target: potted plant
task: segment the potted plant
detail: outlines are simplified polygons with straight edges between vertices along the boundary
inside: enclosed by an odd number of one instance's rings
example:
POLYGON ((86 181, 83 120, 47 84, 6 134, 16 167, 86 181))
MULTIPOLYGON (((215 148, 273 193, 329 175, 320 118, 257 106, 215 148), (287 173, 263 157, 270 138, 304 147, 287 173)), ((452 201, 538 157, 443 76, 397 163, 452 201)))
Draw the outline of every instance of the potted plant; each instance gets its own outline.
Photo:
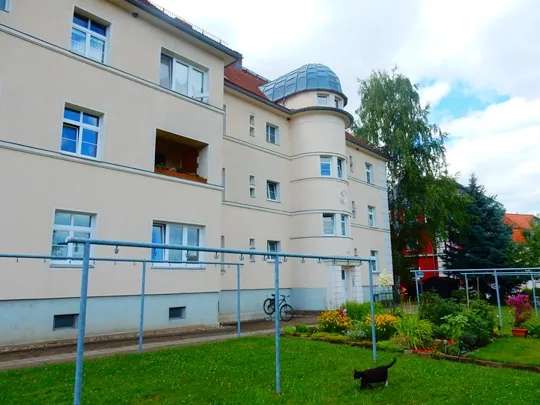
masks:
POLYGON ((507 297, 507 304, 513 308, 514 314, 514 328, 512 328, 512 332, 513 336, 526 337, 528 332, 527 328, 521 327, 531 316, 532 310, 528 295, 524 294, 518 294, 507 297))

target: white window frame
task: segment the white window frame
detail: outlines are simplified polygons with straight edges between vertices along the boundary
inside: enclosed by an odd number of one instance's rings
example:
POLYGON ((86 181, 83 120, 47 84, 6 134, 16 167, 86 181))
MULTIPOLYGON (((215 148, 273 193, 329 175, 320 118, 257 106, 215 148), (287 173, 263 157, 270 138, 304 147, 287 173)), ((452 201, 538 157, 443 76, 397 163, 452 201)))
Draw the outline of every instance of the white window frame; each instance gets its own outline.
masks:
POLYGON ((372 206, 368 206, 368 226, 372 227, 376 227, 376 207, 372 206))
POLYGON ((365 162, 365 166, 366 182, 369 184, 373 184, 373 164, 369 163, 370 162, 365 162))
POLYGON ((98 113, 72 105, 64 105, 63 118, 60 139, 59 150, 61 153, 84 158, 89 159, 98 160, 100 156, 102 137, 102 130, 103 114, 98 113), (96 156, 81 154, 83 130, 87 129, 98 132, 97 133, 96 156), (77 128, 76 152, 66 151, 62 149, 62 141, 64 124, 77 128), (65 118, 65 108, 80 112, 80 120, 76 121, 65 118), (99 119, 99 123, 97 127, 96 126, 84 123, 83 113, 95 116, 99 119))
POLYGON ((343 107, 343 99, 341 97, 337 96, 335 96, 334 99, 335 108, 340 109, 344 108, 343 107))
MULTIPOLYGON (((182 227, 182 245, 187 247, 188 229, 199 229, 199 244, 197 247, 204 247, 205 228, 204 226, 191 224, 160 221, 153 221, 152 226, 152 236, 153 232, 154 226, 159 226, 164 227, 164 235, 162 235, 164 245, 165 244, 170 244, 170 227, 174 225, 182 227)), ((170 250, 168 249, 163 249, 163 262, 158 262, 152 263, 152 267, 157 268, 204 268, 204 266, 196 262, 204 261, 204 253, 199 251, 195 251, 198 256, 197 260, 193 260, 194 264, 186 263, 165 263, 171 257, 169 256, 170 250)), ((181 257, 179 261, 187 261, 187 254, 189 249, 181 251, 181 257)), ((150 256, 151 261, 153 258, 153 250, 150 256)))
POLYGON ((332 236, 336 235, 336 223, 335 214, 331 213, 323 213, 322 216, 322 234, 325 236, 332 236), (332 226, 331 232, 327 231, 325 221, 326 217, 331 219, 331 228, 332 226))
POLYGON ((279 145, 280 143, 280 138, 279 127, 276 125, 267 122, 266 125, 266 142, 275 145, 279 145), (271 141, 271 134, 270 136, 269 131, 270 127, 275 129, 274 134, 274 142, 271 141))
POLYGON ((342 179, 346 178, 346 170, 345 159, 344 159, 340 157, 336 157, 336 174, 337 178, 342 179))
POLYGON ((280 202, 281 201, 280 188, 280 183, 272 180, 267 180, 266 192, 268 201, 276 202, 280 202), (276 188, 275 189, 275 199, 272 199, 270 195, 270 184, 274 184, 276 188))
POLYGON ((11 0, 5 0, 5 6, 4 8, 0 8, 0 11, 6 12, 10 12, 10 6, 11 0))
MULTIPOLYGON (((255 250, 256 248, 256 242, 255 238, 249 238, 249 249, 251 250, 255 250)), ((254 255, 250 255, 249 258, 251 262, 255 262, 255 257, 254 255)))
POLYGON ((72 17, 71 28, 71 34, 73 34, 73 29, 77 30, 84 33, 85 37, 85 50, 84 55, 72 49, 71 50, 77 54, 98 62, 103 64, 106 62, 108 50, 109 43, 108 39, 108 35, 110 30, 110 24, 101 19, 91 16, 81 10, 75 9, 72 17), (101 25, 105 26, 105 35, 102 35, 94 31, 89 28, 78 25, 73 21, 75 14, 77 14, 88 19, 90 22, 93 21, 101 25), (90 42, 92 37, 93 37, 104 42, 103 50, 103 54, 101 60, 96 59, 90 56, 90 42))
POLYGON ((161 68, 161 55, 164 55, 170 58, 171 62, 170 69, 170 85, 169 89, 175 92, 202 102, 208 103, 209 81, 209 77, 208 68, 202 66, 198 66, 190 62, 167 51, 162 50, 160 57, 160 70, 161 68), (181 64, 187 68, 187 93, 184 93, 175 87, 176 82, 175 77, 177 73, 177 64, 181 64), (203 81, 203 89, 201 94, 193 94, 191 83, 193 72, 202 73, 203 81))
POLYGON ((331 156, 325 155, 321 155, 320 158, 320 176, 325 177, 332 177, 333 169, 333 157, 331 156), (327 174, 323 174, 323 164, 328 165, 329 165, 330 173, 326 175, 327 174))
POLYGON ((249 175, 249 192, 250 198, 256 198, 256 183, 255 176, 253 175, 249 175))
POLYGON ((320 106, 328 106, 329 94, 323 93, 317 93, 316 97, 317 99, 317 105, 320 106), (324 99, 324 103, 323 101, 324 99))
POLYGON ((379 258, 379 252, 376 250, 371 250, 370 253, 370 257, 375 259, 375 262, 370 261, 369 263, 372 274, 376 274, 380 273, 379 266, 379 262, 378 264, 379 258))
MULTIPOLYGON (((80 232, 89 233, 89 237, 91 240, 94 236, 96 214, 60 209, 56 209, 53 214, 51 246, 51 255, 54 256, 53 251, 54 243, 54 232, 59 231, 68 232, 68 237, 74 237, 76 233, 80 232), (74 215, 84 215, 90 217, 90 227, 74 225, 74 215), (56 224, 56 213, 63 213, 71 216, 69 225, 56 224)), ((74 253, 76 249, 81 249, 83 245, 81 245, 71 243, 66 245, 67 247, 67 257, 74 257, 74 253)), ((73 260, 71 259, 58 259, 53 261, 53 263, 82 263, 82 255, 81 258, 73 260)))
POLYGON ((249 117, 249 133, 250 137, 255 137, 255 116, 254 114, 250 114, 249 117))
POLYGON ((339 232, 340 236, 349 236, 350 234, 349 228, 350 220, 349 215, 345 214, 338 214, 340 215, 339 222, 339 232))

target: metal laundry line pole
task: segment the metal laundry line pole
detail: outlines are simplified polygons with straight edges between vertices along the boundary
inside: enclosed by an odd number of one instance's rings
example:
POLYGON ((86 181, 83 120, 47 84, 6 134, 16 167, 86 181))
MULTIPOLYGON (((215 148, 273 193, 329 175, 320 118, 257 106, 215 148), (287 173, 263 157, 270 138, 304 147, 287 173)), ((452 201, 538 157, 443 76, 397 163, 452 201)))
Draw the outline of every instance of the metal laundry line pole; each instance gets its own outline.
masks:
POLYGON ((419 283, 419 272, 417 271, 415 271, 415 281, 416 291, 417 305, 419 308, 420 304, 420 300, 419 283))
POLYGON ((370 298, 370 314, 371 326, 372 354, 372 358, 373 362, 376 362, 377 358, 376 335, 375 319, 374 298, 373 275, 373 267, 372 262, 369 262, 368 265, 369 284, 370 298))
POLYGON ((139 324, 138 347, 138 351, 141 352, 143 351, 143 347, 144 325, 144 317, 145 295, 145 291, 146 269, 146 262, 142 262, 141 281, 141 285, 140 308, 140 320, 139 324))
POLYGON ((532 288, 533 302, 535 311, 535 315, 538 316, 537 300, 536 293, 536 280, 532 274, 531 275, 532 288))
POLYGON ((497 271, 495 270, 493 273, 495 281, 496 293, 498 311, 499 323, 500 330, 502 331, 503 326, 502 311, 501 305, 500 294, 498 279, 497 271))
POLYGON ((241 316, 240 311, 241 307, 240 294, 241 296, 240 287, 240 264, 237 264, 236 267, 236 310, 237 332, 237 336, 240 337, 241 335, 241 316))
MULTIPOLYGON (((307 259, 316 259, 319 263, 323 260, 333 262, 342 261, 348 264, 352 263, 373 262, 374 258, 364 258, 356 256, 328 256, 279 252, 279 254, 264 251, 201 247, 178 245, 173 245, 139 242, 77 238, 72 237, 67 239, 66 243, 84 244, 81 286, 81 297, 80 320, 78 330, 77 343, 76 374, 74 392, 74 401, 75 405, 80 405, 83 377, 83 366, 86 311, 90 245, 117 247, 127 247, 153 249, 186 250, 202 252, 210 252, 228 254, 232 254, 255 256, 274 257, 275 319, 275 360, 276 384, 275 388, 277 393, 281 392, 280 332, 280 313, 279 309, 280 287, 279 282, 280 258, 300 258, 303 262, 307 259)), ((376 344, 373 340, 373 357, 376 358, 376 344)), ((124 261, 136 262, 141 260, 124 259, 124 261)), ((374 317, 372 308, 372 329, 374 326, 374 317)), ((237 294, 237 308, 239 308, 239 294, 237 294)), ((373 286, 371 286, 371 293, 373 301, 373 286)), ((372 339, 377 338, 373 334, 372 339)))
POLYGON ((470 306, 469 288, 468 277, 466 273, 465 276, 465 282, 466 296, 467 308, 471 307, 470 306))

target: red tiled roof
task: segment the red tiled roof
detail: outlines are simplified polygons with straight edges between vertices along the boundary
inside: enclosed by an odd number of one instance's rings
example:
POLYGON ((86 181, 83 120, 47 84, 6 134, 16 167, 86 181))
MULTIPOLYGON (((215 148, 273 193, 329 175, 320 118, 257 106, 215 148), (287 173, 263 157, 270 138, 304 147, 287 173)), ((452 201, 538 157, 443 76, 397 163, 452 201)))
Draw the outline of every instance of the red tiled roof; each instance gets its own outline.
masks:
POLYGON ((225 68, 225 79, 247 91, 248 91, 260 97, 266 98, 265 94, 258 87, 268 82, 267 80, 245 68, 236 66, 236 64, 232 64, 225 68))
POLYGON ((527 214, 518 214, 506 213, 504 217, 504 223, 508 225, 512 228, 512 239, 516 242, 525 242, 523 231, 531 229, 534 221, 537 218, 533 215, 527 214))

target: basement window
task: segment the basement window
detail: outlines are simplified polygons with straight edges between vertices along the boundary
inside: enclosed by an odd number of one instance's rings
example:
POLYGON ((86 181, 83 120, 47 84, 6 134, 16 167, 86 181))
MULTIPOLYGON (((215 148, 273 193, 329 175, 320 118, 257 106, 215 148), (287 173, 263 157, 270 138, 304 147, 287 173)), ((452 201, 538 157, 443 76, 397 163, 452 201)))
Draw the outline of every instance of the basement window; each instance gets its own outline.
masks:
POLYGON ((179 307, 170 307, 169 310, 169 320, 185 319, 186 310, 186 306, 181 306, 179 307))
POLYGON ((59 329, 69 329, 67 328, 73 329, 77 327, 78 315, 79 314, 57 314, 59 315, 54 315, 53 322, 53 328, 54 330, 59 329))
POLYGON ((203 183, 207 183, 207 157, 208 145, 197 140, 185 137, 157 129, 156 134, 155 157, 155 172, 164 175, 203 183))

